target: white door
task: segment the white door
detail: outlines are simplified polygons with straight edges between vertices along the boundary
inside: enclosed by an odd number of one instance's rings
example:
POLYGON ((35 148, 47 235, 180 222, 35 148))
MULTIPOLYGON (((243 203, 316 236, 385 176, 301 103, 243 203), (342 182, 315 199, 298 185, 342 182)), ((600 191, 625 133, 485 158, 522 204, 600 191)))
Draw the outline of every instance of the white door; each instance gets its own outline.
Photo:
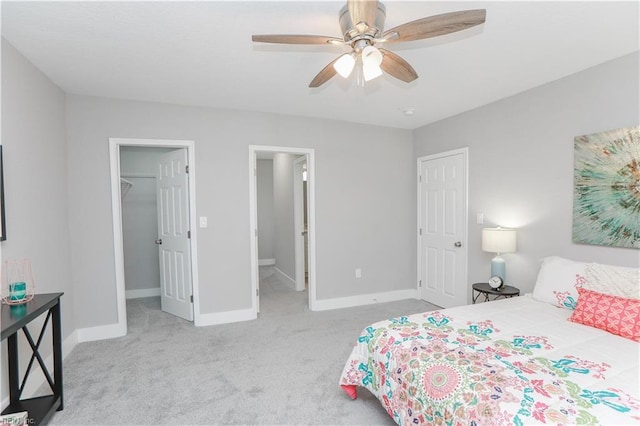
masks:
POLYGON ((444 308, 467 304, 467 250, 466 246, 467 210, 467 150, 463 149, 426 157, 418 158, 419 181, 418 186, 419 212, 418 265, 422 299, 444 308))
POLYGON ((304 291, 306 287, 306 258, 307 236, 308 232, 304 218, 306 205, 303 176, 304 171, 306 171, 306 156, 302 156, 294 161, 293 181, 294 197, 294 227, 295 245, 294 250, 296 291, 304 291))
POLYGON ((157 241, 159 252, 161 287, 161 305, 163 311, 193 322, 192 286, 190 252, 190 241, 188 179, 188 172, 187 149, 181 148, 163 155, 158 165, 157 176, 158 224, 158 237, 157 241))

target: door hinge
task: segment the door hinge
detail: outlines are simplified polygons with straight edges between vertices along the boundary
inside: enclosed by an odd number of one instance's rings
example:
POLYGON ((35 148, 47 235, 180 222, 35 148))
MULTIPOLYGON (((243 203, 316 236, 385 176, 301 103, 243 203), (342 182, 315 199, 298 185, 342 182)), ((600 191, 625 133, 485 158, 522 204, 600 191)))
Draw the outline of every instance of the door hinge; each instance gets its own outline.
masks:
POLYGON ((194 298, 192 294, 190 297, 190 302, 193 303, 194 303, 194 298))
POLYGON ((421 237, 422 233, 422 228, 419 228, 419 234, 421 237))
POLYGON ((422 282, 423 281, 419 280, 419 285, 420 289, 422 286, 422 282))
POLYGON ((422 182, 422 175, 419 175, 419 182, 422 182))
POLYGON ((191 232, 189 229, 187 232, 187 238, 190 239, 191 239, 191 232))
POLYGON ((189 165, 187 165, 189 164, 185 165, 185 173, 188 174, 189 172, 189 165))
POLYGON ((259 296, 259 289, 256 289, 256 296, 259 296))

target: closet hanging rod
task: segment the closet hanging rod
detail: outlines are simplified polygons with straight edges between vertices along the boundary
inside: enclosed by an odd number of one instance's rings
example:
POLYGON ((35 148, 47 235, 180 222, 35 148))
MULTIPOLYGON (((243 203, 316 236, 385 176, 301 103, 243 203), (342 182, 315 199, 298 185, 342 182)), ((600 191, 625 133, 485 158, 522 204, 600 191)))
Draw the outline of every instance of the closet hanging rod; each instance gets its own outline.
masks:
POLYGON ((128 178, 151 178, 155 179, 156 175, 155 174, 147 173, 141 173, 132 172, 128 173, 121 173, 121 177, 128 178))

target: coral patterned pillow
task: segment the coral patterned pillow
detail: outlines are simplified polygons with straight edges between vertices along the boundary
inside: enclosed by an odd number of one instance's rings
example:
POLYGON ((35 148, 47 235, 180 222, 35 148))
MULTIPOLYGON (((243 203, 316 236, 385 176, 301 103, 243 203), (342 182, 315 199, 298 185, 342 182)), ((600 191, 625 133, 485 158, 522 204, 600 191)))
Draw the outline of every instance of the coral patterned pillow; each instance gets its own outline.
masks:
POLYGON ((571 321, 601 329, 606 331, 635 341, 640 342, 640 300, 634 299, 628 299, 596 292, 582 288, 577 289, 579 295, 577 305, 570 318, 571 321))

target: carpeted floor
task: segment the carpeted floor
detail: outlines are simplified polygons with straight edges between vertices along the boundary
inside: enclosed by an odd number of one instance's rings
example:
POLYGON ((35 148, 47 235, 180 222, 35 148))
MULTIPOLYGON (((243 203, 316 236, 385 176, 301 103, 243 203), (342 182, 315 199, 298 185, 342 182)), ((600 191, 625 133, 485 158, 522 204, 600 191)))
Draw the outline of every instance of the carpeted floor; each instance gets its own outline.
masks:
POLYGON ((313 313, 307 309, 307 293, 294 291, 278 280, 271 267, 261 267, 261 312, 258 320, 217 326, 199 327, 161 311, 159 298, 134 299, 127 302, 129 334, 122 338, 79 344, 65 360, 64 371, 65 410, 55 413, 50 425, 181 425, 185 424, 354 425, 394 424, 380 404, 369 392, 362 390, 357 400, 350 400, 339 387, 338 380, 344 364, 360 331, 370 323, 395 316, 432 310, 433 306, 417 300, 410 300, 313 313))

